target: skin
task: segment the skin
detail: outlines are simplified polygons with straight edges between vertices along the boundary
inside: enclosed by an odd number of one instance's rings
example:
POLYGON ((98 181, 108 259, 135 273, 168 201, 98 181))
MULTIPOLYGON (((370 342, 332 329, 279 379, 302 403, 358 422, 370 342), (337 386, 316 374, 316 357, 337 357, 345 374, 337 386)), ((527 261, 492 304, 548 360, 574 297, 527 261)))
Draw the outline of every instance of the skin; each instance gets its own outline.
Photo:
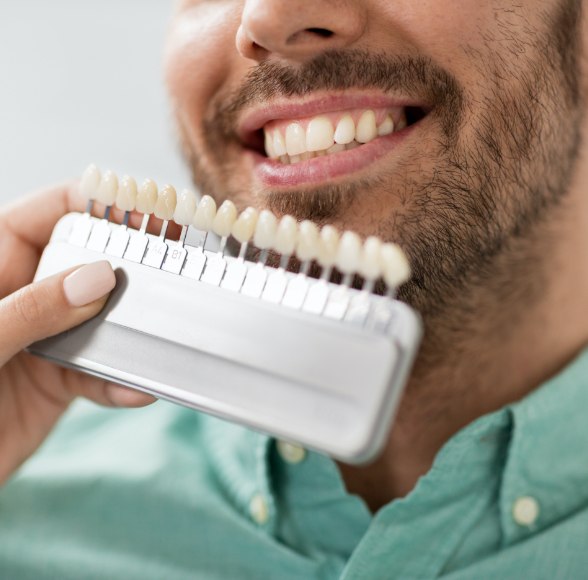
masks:
POLYGON ((399 294, 424 315, 425 340, 383 456, 368 467, 339 466, 350 491, 360 494, 374 511, 394 498, 408 494, 450 436, 476 418, 524 396, 568 362, 588 341, 586 292, 588 288, 588 198, 584 193, 588 166, 582 138, 586 129, 584 50, 586 27, 579 0, 438 0, 431 2, 372 0, 221 0, 214 2, 187 0, 179 3, 170 31, 166 57, 166 77, 184 152, 200 189, 220 200, 231 197, 239 206, 253 205, 354 230, 365 236, 373 234, 398 242, 409 255, 415 275, 399 294), (419 99, 430 111, 400 147, 362 170, 315 185, 276 189, 265 186, 256 176, 246 148, 235 129, 247 111, 279 101, 299 102, 344 91, 359 95, 383 93, 419 99))

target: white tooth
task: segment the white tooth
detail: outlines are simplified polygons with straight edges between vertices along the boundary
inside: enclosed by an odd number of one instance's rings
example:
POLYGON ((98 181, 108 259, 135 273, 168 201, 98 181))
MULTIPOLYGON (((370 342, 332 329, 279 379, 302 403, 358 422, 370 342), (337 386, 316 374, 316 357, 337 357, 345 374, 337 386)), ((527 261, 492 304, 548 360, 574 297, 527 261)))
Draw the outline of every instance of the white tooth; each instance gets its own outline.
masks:
POLYGON ((262 250, 267 249, 272 247, 274 243, 277 227, 277 219, 273 213, 267 210, 262 210, 259 215, 254 235, 254 243, 257 248, 262 250))
POLYGON ((311 119, 306 130, 306 151, 318 151, 325 150, 332 146, 334 142, 334 130, 331 121, 326 117, 318 117, 311 119))
POLYGON ((158 197, 158 189, 156 183, 150 179, 145 179, 138 191, 136 206, 136 210, 145 214, 152 214, 158 197))
POLYGON ((356 233, 349 231, 345 231, 342 235, 340 240, 335 262, 338 269, 344 274, 352 274, 358 271, 361 263, 361 257, 362 245, 360 237, 356 233))
POLYGON ((103 175, 98 188, 96 199, 101 203, 107 206, 112 206, 115 202, 118 191, 118 179, 115 173, 109 170, 103 174, 103 175))
POLYGON ((273 149, 276 157, 281 157, 287 154, 286 144, 281 132, 277 129, 273 131, 273 149))
POLYGON ((80 183, 80 193, 85 199, 90 200, 96 199, 98 187, 99 187, 101 179, 101 172, 95 164, 91 164, 86 169, 82 175, 80 183))
POLYGON ((340 120, 337 125, 334 135, 334 139, 335 143, 345 145, 353 141, 355 138, 356 131, 354 121, 350 115, 344 115, 340 120))
POLYGON ((164 220, 172 220, 176 208, 177 198, 176 190, 173 186, 166 184, 160 189, 154 209, 154 215, 158 218, 164 220))
POLYGON ((258 214, 257 210, 251 207, 248 207, 239 215, 232 228, 232 234, 235 239, 242 244, 250 241, 254 233, 258 218, 258 214))
POLYGON ((317 257, 318 263, 323 267, 327 268, 333 266, 335 263, 339 241, 339 234, 337 229, 330 225, 326 225, 321 229, 317 257))
POLYGON ((273 146, 273 140, 271 135, 269 132, 265 132, 265 151, 267 156, 271 158, 275 158, 276 157, 275 152, 273 146))
POLYGON ((306 151, 306 137, 305 132, 301 125, 297 123, 290 123, 286 130, 286 144, 287 154, 291 156, 298 155, 306 151))
POLYGON ((216 204, 213 198, 207 195, 204 195, 198 204, 198 206, 192 223, 197 230, 204 231, 210 231, 216 214, 216 204))
POLYGON ((180 225, 187 226, 191 224, 195 214, 198 202, 196 195, 192 190, 184 189, 178 196, 176 208, 174 213, 173 220, 180 225))
POLYGON ((284 215, 281 219, 277 228, 274 246, 275 250, 282 255, 289 256, 293 254, 296 246, 298 231, 298 223, 291 215, 284 215))
POLYGON ((225 200, 218 209, 212 226, 212 230, 221 237, 226 237, 230 235, 238 213, 234 203, 229 200, 225 200))
POLYGON ((366 143, 376 138, 377 136, 376 121, 375 114, 371 109, 363 112, 357 124, 355 140, 360 143, 366 143))
POLYGON ((345 150, 345 145, 336 143, 333 146, 326 150, 326 154, 328 154, 337 153, 345 150))
POLYGON ((383 122, 379 126, 377 131, 379 136, 384 136, 393 133, 394 129, 394 123, 390 115, 387 115, 383 122))
POLYGON ((376 280, 381 276, 382 270, 381 249, 382 243, 380 239, 374 236, 370 236, 364 241, 359 272, 362 277, 367 280, 376 280))
POLYGON ((319 232, 318 228, 314 222, 306 220, 299 224, 298 238, 296 246, 296 254, 300 261, 305 262, 313 259, 317 256, 319 241, 319 232))
POLYGON ((121 180, 117 194, 116 201, 116 206, 123 211, 132 211, 135 209, 137 197, 137 186, 136 182, 132 177, 125 175, 121 180))
POLYGON ((382 245, 380 251, 382 274, 387 286, 391 288, 396 288, 403 283, 409 280, 411 273, 410 265, 405 254, 397 244, 387 243, 382 245))
POLYGON ((302 159, 301 155, 293 155, 291 156, 290 157, 290 164, 292 164, 299 163, 302 159))

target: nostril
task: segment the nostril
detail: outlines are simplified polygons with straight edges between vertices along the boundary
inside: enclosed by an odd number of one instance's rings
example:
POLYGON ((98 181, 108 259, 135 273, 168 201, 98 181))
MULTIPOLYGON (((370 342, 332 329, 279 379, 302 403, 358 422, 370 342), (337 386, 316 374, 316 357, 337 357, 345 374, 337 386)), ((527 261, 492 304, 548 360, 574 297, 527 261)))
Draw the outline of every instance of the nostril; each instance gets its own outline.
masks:
POLYGON ((305 30, 310 33, 315 34, 319 36, 324 38, 328 38, 332 36, 334 33, 330 30, 322 28, 309 28, 305 30))

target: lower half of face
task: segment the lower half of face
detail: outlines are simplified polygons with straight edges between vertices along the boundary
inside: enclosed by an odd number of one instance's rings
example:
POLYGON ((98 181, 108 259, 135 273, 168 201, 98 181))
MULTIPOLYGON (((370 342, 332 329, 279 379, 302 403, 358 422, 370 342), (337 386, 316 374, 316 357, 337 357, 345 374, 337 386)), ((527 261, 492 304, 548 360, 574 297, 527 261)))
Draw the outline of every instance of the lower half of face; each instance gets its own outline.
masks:
MULTIPOLYGON (((461 39, 451 29, 435 29, 435 18, 425 13, 414 16, 422 32, 407 29, 403 35, 379 38, 375 49, 368 43, 318 53, 296 64, 270 56, 259 62, 247 61, 237 54, 227 15, 231 2, 181 15, 172 33, 168 77, 184 149, 199 188, 218 199, 230 198, 242 207, 250 205, 338 226, 400 243, 411 259, 414 276, 402 294, 425 314, 455 300, 455 289, 493 274, 492 264, 516 239, 523 239, 547 214, 566 192, 578 147, 582 104, 578 86, 579 3, 573 0, 542 3, 542 14, 531 1, 518 20, 496 11, 494 18, 474 20, 461 39), (436 40, 428 46, 427 35, 436 40), (204 29, 210 38, 197 34, 204 29)), ((446 2, 458 11, 460 3, 446 2)))

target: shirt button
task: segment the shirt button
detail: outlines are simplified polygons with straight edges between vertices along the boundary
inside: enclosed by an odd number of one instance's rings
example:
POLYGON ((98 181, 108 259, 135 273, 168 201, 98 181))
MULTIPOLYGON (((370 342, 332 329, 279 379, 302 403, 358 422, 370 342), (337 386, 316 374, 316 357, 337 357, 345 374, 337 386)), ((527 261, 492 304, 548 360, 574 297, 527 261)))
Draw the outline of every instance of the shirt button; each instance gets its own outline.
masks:
POLYGON ((269 512, 267 503, 264 497, 260 494, 255 494, 251 499, 249 504, 249 508, 250 514, 253 520, 257 523, 261 525, 265 524, 269 517, 269 512))
POLYGON ((304 460, 306 456, 306 452, 304 448, 298 445, 294 444, 285 441, 277 440, 277 448, 278 452, 282 459, 288 463, 294 464, 298 464, 304 460))
POLYGON ((530 526, 535 523, 539 515, 540 510, 539 505, 536 499, 529 496, 524 496, 519 498, 514 502, 512 512, 514 521, 519 525, 524 526, 530 526))

